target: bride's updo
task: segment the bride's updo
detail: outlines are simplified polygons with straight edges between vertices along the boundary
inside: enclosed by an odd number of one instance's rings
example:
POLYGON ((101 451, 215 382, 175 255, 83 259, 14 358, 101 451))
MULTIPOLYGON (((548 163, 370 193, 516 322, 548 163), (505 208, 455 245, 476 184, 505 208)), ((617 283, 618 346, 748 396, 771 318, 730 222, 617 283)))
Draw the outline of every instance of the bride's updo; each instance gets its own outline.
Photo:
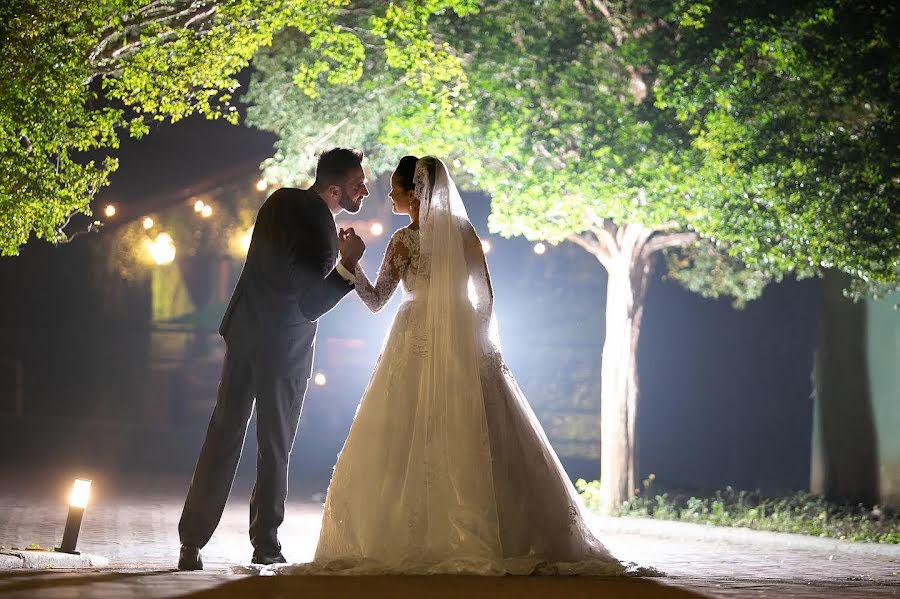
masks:
MULTIPOLYGON (((427 177, 427 182, 424 189, 420 191, 416 196, 429 194, 434 184, 437 170, 437 159, 432 156, 426 156, 422 158, 411 155, 401 157, 394 172, 399 184, 406 191, 415 190, 417 181, 415 176, 416 174, 417 166, 424 166, 427 177)), ((417 198, 421 201, 424 197, 417 198)))
POLYGON ((398 163, 394 173, 398 179, 399 184, 404 190, 409 191, 413 190, 415 185, 414 182, 415 169, 419 158, 411 155, 407 155, 402 157, 398 163))

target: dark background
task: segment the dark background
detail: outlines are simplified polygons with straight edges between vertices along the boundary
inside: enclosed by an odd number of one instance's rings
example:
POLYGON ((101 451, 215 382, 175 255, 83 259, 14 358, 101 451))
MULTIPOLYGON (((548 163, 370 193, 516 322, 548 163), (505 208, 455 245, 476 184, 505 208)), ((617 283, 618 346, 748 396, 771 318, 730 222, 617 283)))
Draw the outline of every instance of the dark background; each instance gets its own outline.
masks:
MULTIPOLYGON (((769 286, 762 298, 737 311, 727 299, 705 300, 666 280, 659 264, 648 293, 638 358, 641 387, 638 426, 639 476, 655 473, 659 487, 705 492, 726 486, 779 493, 808 487, 812 404, 810 376, 815 339, 817 282, 790 280, 769 286)), ((190 475, 212 405, 162 390, 157 399, 180 417, 164 426, 142 420, 138 398, 145 396, 147 349, 152 327, 147 286, 123 284, 97 266, 107 229, 56 247, 32 240, 17 258, 0 258, 0 359, 23 363, 25 414, 0 414, 0 443, 5 467, 190 475)), ((495 288, 497 312, 505 356, 573 478, 596 478, 599 472, 599 373, 606 275, 594 257, 567 243, 536 256, 527 239, 503 239, 487 232, 488 198, 468 192, 464 199, 477 230, 494 245, 488 257, 495 288)), ((309 389, 292 462, 292 484, 311 491, 324 488, 398 300, 373 317, 352 294, 321 321, 315 370, 328 373, 328 385, 309 389), (360 338, 365 342, 349 359, 341 340, 360 338)), ((120 169, 98 199, 95 210, 111 201, 126 209, 132 203, 163 205, 185 188, 240 173, 269 155, 273 137, 259 131, 192 119, 175 126, 161 126, 142 141, 123 143, 120 169)), ((376 271, 388 234, 369 246, 363 263, 372 277, 376 271)), ((253 427, 239 476, 253 477, 253 427)), ((11 377, 0 378, 0 396, 11 394, 11 377)), ((215 385, 216 372, 192 373, 215 385)), ((384 226, 388 232, 406 223, 396 217, 384 226)), ((369 202, 382 202, 378 186, 373 186, 369 202)))

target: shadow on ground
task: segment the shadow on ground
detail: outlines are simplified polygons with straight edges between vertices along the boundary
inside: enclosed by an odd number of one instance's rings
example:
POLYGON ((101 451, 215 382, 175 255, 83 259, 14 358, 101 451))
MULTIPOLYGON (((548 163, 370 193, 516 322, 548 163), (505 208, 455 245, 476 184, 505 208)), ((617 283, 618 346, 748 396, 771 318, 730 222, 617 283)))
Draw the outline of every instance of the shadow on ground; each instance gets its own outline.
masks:
POLYGON ((108 583, 120 583, 131 579, 157 576, 163 574, 170 574, 171 570, 163 571, 119 572, 81 574, 71 571, 54 572, 50 570, 23 570, 19 571, 5 572, 0 573, 0 596, 32 592, 48 593, 56 590, 98 585, 108 583))
POLYGON ((562 597, 573 599, 602 597, 606 599, 701 599, 704 595, 672 587, 654 580, 635 578, 571 577, 552 577, 406 576, 354 576, 350 577, 330 576, 252 576, 183 596, 191 599, 242 597, 358 597, 402 599, 426 597, 436 599, 465 597, 471 599, 509 597, 519 599, 562 597))

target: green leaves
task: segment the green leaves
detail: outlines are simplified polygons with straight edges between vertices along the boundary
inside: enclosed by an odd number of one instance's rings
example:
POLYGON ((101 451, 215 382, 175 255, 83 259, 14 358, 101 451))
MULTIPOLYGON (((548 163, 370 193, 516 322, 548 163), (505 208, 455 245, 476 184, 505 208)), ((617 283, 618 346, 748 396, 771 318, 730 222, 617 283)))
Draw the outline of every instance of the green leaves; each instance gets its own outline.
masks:
POLYGON ((850 1, 823 1, 797 8, 773 3, 737 4, 732 12, 714 8, 706 25, 697 31, 687 27, 659 79, 657 105, 691 128, 693 145, 711 159, 703 161, 702 180, 723 182, 710 196, 712 209, 697 230, 727 244, 733 254, 755 267, 776 272, 838 268, 862 281, 869 289, 897 286, 900 269, 900 221, 895 204, 897 195, 896 98, 900 70, 888 56, 897 51, 896 42, 887 42, 886 31, 898 25, 896 11, 850 1), (703 69, 696 58, 703 52, 716 68, 703 69))
POLYGON ((184 0, 62 0, 50 4, 33 0, 9 0, 0 11, 0 134, 0 253, 13 256, 31 235, 54 242, 68 237, 63 227, 73 213, 90 214, 90 203, 117 165, 111 157, 122 131, 134 137, 145 135, 152 121, 176 122, 196 113, 237 123, 239 114, 231 102, 238 85, 237 74, 283 30, 301 38, 304 53, 287 72, 308 98, 327 85, 353 86, 360 80, 372 47, 383 46, 379 57, 409 81, 409 92, 433 96, 448 110, 464 79, 458 60, 425 30, 430 14, 451 8, 462 14, 475 10, 472 0, 389 3, 340 0, 218 0, 203 2, 184 0), (368 30, 375 23, 382 29, 377 37, 368 30))
MULTIPOLYGON (((798 8, 778 3, 652 2, 637 14, 621 3, 609 2, 606 13, 584 3, 544 0, 526 4, 501 0, 483 3, 477 15, 469 15, 469 3, 456 5, 456 13, 425 17, 441 3, 414 6, 398 3, 368 21, 369 33, 385 43, 383 56, 367 58, 360 83, 365 97, 342 85, 323 86, 316 102, 290 101, 290 111, 320 125, 300 134, 288 119, 266 119, 284 110, 280 93, 251 93, 251 120, 285 135, 269 168, 279 167, 278 180, 290 180, 290 164, 309 170, 309 157, 321 131, 347 118, 355 137, 345 137, 375 151, 373 163, 385 169, 401 153, 435 154, 461 161, 460 176, 493 196, 490 226, 495 232, 557 242, 597 227, 597 222, 639 223, 655 229, 697 231, 718 253, 717 261, 743 265, 757 273, 747 289, 758 290, 760 281, 790 273, 806 276, 828 267, 844 270, 874 289, 896 285, 900 237, 897 196, 896 112, 892 103, 900 77, 889 57, 896 44, 886 32, 898 16, 886 13, 872 21, 874 7, 845 0, 824 0, 798 8), (447 71, 455 85, 432 86, 447 71), (403 61, 393 53, 401 42, 409 49, 403 61), (445 58, 465 71, 437 68, 445 58)), ((726 290, 742 275, 730 279, 701 276, 679 279, 695 290, 726 290)), ((276 70, 258 66, 270 82, 277 78, 276 70)), ((297 56, 298 48, 285 46, 275 52, 297 56)))
POLYGON ((386 170, 401 153, 430 153, 461 161, 460 176, 494 196, 490 227, 500 233, 558 242, 596 227, 599 220, 694 231, 737 261, 769 277, 836 267, 862 282, 856 290, 895 288, 900 270, 900 222, 896 100, 900 78, 897 63, 898 11, 854 0, 818 0, 814 3, 673 1, 653 0, 634 12, 626 2, 595 4, 557 0, 475 2, 471 0, 360 2, 341 0, 221 0, 207 3, 63 0, 49 5, 31 0, 10 0, 0 10, 0 73, 5 83, 0 100, 0 251, 12 255, 32 234, 52 241, 66 237, 60 229, 74 211, 90 214, 90 201, 117 165, 111 158, 122 132, 139 138, 153 121, 176 121, 195 113, 236 122, 236 74, 253 59, 256 70, 247 100, 250 123, 282 136, 264 175, 285 185, 309 181, 316 152, 333 145, 364 146, 375 170, 386 170))
POLYGON ((440 131, 452 129, 451 123, 458 123, 455 113, 463 108, 466 77, 460 60, 447 44, 438 40, 432 28, 436 13, 453 19, 473 12, 476 4, 470 0, 410 2, 355 4, 357 9, 341 15, 339 25, 325 34, 318 32, 309 35, 289 28, 276 36, 271 47, 261 50, 254 59, 254 73, 249 90, 242 99, 248 104, 248 124, 279 134, 275 155, 265 162, 265 178, 283 185, 305 185, 311 182, 317 154, 328 147, 341 146, 362 147, 366 152, 368 166, 379 173, 391 168, 398 157, 396 144, 389 142, 394 134, 393 124, 408 120, 421 123, 424 131, 434 130, 426 121, 432 118, 440 120, 440 131), (348 55, 341 39, 354 48, 351 58, 354 70, 348 69, 337 76, 333 62, 348 55), (341 50, 333 53, 322 49, 329 44, 341 50))

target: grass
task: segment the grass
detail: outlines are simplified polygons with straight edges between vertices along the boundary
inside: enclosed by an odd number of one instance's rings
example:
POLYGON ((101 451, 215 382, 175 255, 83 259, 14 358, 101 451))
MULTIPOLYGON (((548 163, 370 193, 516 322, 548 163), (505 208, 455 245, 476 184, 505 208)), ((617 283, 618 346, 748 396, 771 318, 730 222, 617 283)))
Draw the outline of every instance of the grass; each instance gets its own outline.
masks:
MULTIPOLYGON (((840 504, 803 492, 781 497, 766 497, 757 492, 736 491, 729 486, 710 497, 693 497, 688 495, 653 491, 655 476, 651 474, 643 483, 643 490, 615 511, 614 515, 698 523, 719 526, 742 527, 760 530, 794 533, 856 541, 900 544, 900 514, 886 508, 840 504)), ((599 481, 577 480, 576 486, 587 507, 595 511, 599 510, 599 481)))

